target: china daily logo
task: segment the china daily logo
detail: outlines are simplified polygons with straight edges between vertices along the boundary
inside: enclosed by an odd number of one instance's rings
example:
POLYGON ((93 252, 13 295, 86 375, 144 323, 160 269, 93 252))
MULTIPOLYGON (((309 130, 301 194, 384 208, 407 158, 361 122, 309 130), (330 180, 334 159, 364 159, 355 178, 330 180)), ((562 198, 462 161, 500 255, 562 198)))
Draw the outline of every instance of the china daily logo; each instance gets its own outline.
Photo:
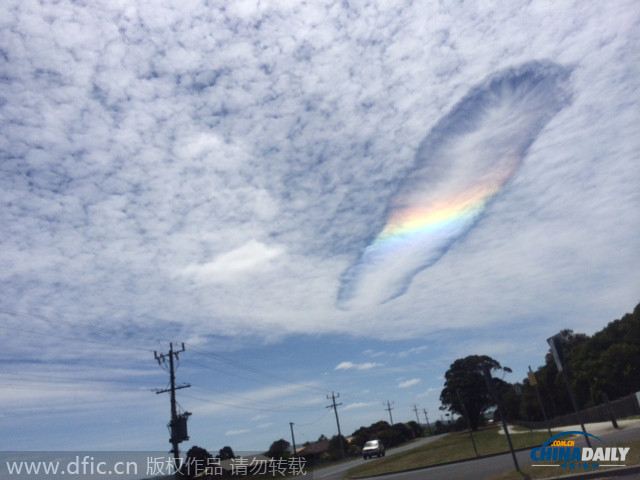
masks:
POLYGON ((586 447, 575 447, 575 440, 560 440, 561 437, 572 435, 582 435, 591 437, 596 439, 605 445, 603 441, 597 437, 591 434, 579 431, 567 431, 554 436, 549 439, 539 447, 533 448, 530 453, 530 458, 535 462, 562 462, 555 465, 549 465, 533 464, 533 466, 556 466, 571 470, 581 469, 582 470, 594 470, 600 467, 618 467, 625 466, 624 462, 629 451, 629 447, 598 447, 594 448, 586 447))

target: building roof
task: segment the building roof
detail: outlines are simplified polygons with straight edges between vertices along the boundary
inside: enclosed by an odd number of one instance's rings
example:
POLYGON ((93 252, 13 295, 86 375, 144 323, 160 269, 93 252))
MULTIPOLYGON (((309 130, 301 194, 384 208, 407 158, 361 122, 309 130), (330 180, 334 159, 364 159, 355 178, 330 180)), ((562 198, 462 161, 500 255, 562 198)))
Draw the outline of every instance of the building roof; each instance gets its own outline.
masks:
POLYGON ((326 452, 329 450, 329 444, 330 444, 329 440, 320 440, 309 445, 305 447, 298 452, 298 456, 306 456, 313 455, 326 452))

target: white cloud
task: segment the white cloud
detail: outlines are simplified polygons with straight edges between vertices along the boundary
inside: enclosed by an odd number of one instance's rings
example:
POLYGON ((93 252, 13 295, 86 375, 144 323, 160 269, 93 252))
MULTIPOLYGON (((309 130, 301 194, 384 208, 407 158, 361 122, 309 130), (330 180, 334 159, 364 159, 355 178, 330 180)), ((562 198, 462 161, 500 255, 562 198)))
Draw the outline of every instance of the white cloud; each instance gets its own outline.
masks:
POLYGON ((338 364, 335 368, 335 370, 348 370, 352 369, 361 370, 367 370, 381 366, 383 364, 372 362, 367 362, 358 364, 349 361, 345 361, 338 364))
POLYGON ((418 355, 423 353, 429 349, 430 347, 427 345, 423 345, 421 346, 412 348, 405 351, 398 352, 398 357, 403 358, 407 357, 414 354, 418 355))
POLYGON ((370 407, 378 405, 378 402, 355 402, 347 405, 342 409, 344 410, 348 410, 364 408, 370 407))
POLYGON ((442 389, 440 388, 430 388, 423 392, 424 393, 417 395, 420 397, 429 397, 435 395, 433 394, 438 394, 438 396, 442 389))
POLYGON ((185 268, 184 275, 195 277, 199 282, 210 283, 224 283, 237 278, 237 276, 245 274, 254 274, 266 264, 284 253, 282 248, 277 246, 269 246, 253 240, 250 241, 235 249, 218 256, 210 262, 200 265, 192 265, 185 268))
POLYGON ((225 432, 225 435, 228 436, 236 436, 245 434, 250 432, 252 430, 248 429, 238 429, 234 430, 229 430, 225 432))
POLYGON ((409 388, 418 384, 421 380, 417 378, 412 379, 400 382, 398 385, 399 388, 409 388))

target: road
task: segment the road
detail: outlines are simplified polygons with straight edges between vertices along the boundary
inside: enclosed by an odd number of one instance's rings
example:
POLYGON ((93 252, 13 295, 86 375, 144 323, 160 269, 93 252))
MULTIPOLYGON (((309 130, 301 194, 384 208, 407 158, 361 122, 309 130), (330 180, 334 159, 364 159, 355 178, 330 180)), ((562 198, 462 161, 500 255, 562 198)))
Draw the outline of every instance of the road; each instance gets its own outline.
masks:
MULTIPOLYGON (((407 472, 386 475, 382 477, 375 477, 379 480, 422 480, 426 478, 430 480, 480 480, 487 479, 515 468, 511 453, 500 455, 435 467, 407 472)), ((597 436, 607 444, 640 438, 640 421, 637 420, 620 426, 620 430, 614 430, 610 424, 595 424, 586 426, 588 432, 597 436)), ((516 453, 516 457, 520 466, 527 466, 533 463, 530 457, 530 449, 516 453)), ((313 476, 314 479, 325 479, 336 480, 341 478, 340 473, 359 463, 354 463, 338 472, 333 472, 333 476, 313 476)), ((576 446, 587 446, 581 435, 576 441, 576 446)), ((566 428, 570 430, 580 430, 579 426, 566 428)))
MULTIPOLYGON (((342 479, 345 472, 349 469, 364 463, 364 459, 361 458, 319 469, 313 472, 311 478, 314 480, 338 480, 342 479)), ((395 454, 421 446, 432 442, 442 437, 444 435, 437 435, 420 439, 403 446, 393 448, 386 451, 386 456, 391 456, 395 454)), ((376 461, 376 459, 372 459, 367 461, 365 462, 376 461)))

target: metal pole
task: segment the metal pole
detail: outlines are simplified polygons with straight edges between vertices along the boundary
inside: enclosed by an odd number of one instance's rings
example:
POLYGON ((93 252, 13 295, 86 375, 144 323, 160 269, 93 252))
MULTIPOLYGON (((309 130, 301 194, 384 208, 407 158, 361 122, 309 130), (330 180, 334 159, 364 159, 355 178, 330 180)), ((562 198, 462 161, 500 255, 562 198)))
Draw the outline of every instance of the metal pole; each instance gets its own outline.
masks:
POLYGON ((476 446, 472 430, 471 422, 466 410, 466 407, 463 402, 461 397, 460 390, 456 389, 458 400, 462 407, 465 417, 467 420, 468 427, 475 454, 476 454, 477 457, 479 455, 476 446))
POLYGON ((602 398, 604 402, 608 413, 612 422, 613 427, 617 429, 619 428, 618 424, 612 409, 611 408, 610 402, 608 397, 606 393, 602 393, 602 398))
POLYGON ((546 413, 544 407, 539 389, 535 375, 530 366, 529 367, 529 372, 528 376, 529 376, 530 385, 533 386, 536 392, 538 401, 541 409, 546 427, 548 431, 549 437, 551 437, 551 433, 546 413))
POLYGON ((500 403, 497 398, 494 390, 493 385, 490 369, 488 365, 483 365, 483 373, 486 383, 488 389, 493 399, 497 406, 498 412, 501 418, 502 424, 509 446, 515 467, 518 472, 520 472, 518 463, 513 446, 506 422, 505 418, 500 407, 500 403))
MULTIPOLYGON (((581 426, 582 431, 587 434, 586 429, 578 408, 577 402, 574 395, 569 382, 568 376, 565 369, 562 373, 563 380, 569 393, 571 401, 573 405, 576 416, 581 426)), ((591 448, 591 445, 588 434, 584 436, 584 437, 589 448, 591 448)))
MULTIPOLYGON (((550 349, 558 370, 561 374, 569 394, 577 419, 581 426, 582 430, 585 434, 587 433, 578 408, 577 402, 570 385, 567 370, 563 364, 563 358, 560 340, 561 334, 557 334, 547 339, 550 349)), ((589 449, 591 445, 588 434, 584 436, 589 449)))

